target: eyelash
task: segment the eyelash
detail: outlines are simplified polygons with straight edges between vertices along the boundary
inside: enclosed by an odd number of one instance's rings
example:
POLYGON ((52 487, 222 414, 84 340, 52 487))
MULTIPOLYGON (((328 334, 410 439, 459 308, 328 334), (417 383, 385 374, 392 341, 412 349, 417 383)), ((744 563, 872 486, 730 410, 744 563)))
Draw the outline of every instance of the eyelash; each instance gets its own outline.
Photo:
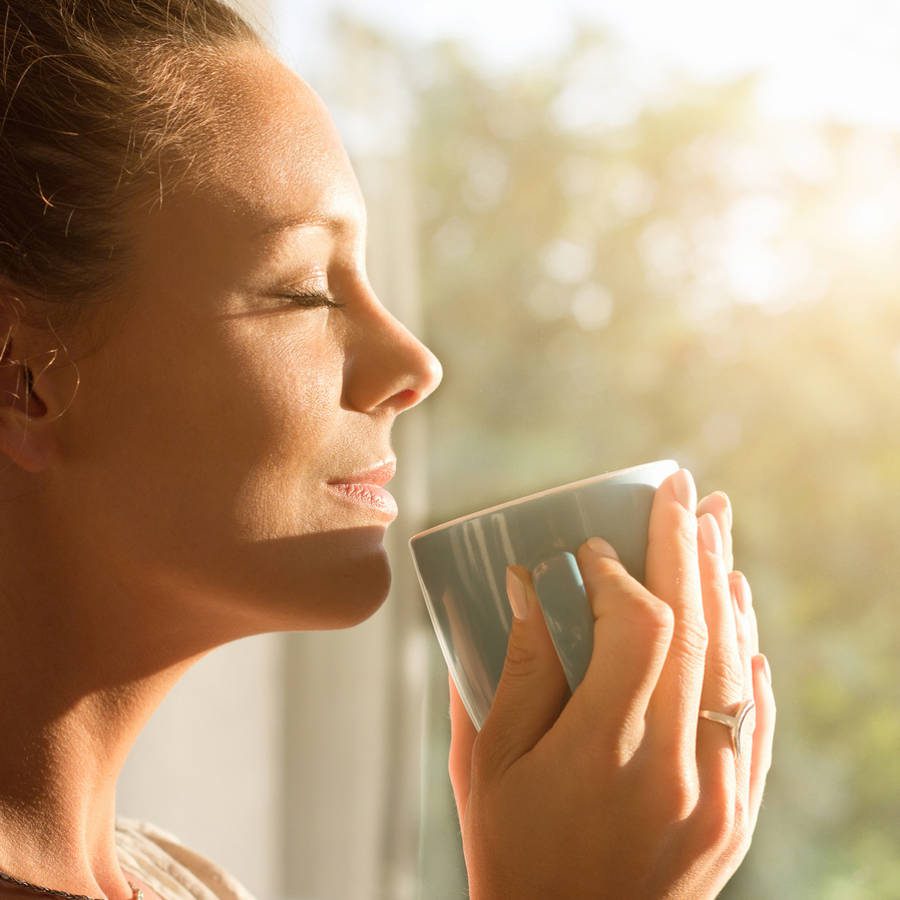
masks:
POLYGON ((335 301, 329 293, 323 291, 303 292, 287 292, 284 296, 293 302, 298 306, 306 308, 326 307, 331 308, 341 308, 346 306, 346 304, 335 301), (312 302, 302 302, 304 301, 314 301, 312 302))

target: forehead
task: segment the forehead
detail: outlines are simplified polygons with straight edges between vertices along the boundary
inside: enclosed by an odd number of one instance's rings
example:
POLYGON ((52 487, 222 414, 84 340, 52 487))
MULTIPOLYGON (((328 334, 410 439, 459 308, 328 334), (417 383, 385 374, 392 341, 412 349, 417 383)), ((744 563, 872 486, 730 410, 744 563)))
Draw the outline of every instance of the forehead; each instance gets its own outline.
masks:
POLYGON ((345 219, 352 228, 362 228, 365 211, 359 186, 329 111, 311 87, 269 52, 255 47, 237 49, 222 74, 217 92, 222 113, 204 151, 212 155, 212 178, 208 197, 240 216, 254 233, 272 231, 279 223, 301 219, 345 219))
POLYGON ((266 51, 254 48, 237 51, 216 87, 221 99, 215 109, 215 123, 192 149, 199 177, 174 186, 161 204, 155 204, 150 213, 137 206, 130 211, 133 250, 128 293, 147 298, 146 309, 185 314, 194 309, 202 315, 204 304, 183 304, 180 299, 188 295, 215 303, 224 294, 253 290, 284 272, 328 265, 356 271, 365 269, 365 210, 359 186, 330 115, 315 91, 266 51), (279 225, 336 220, 344 226, 337 232, 321 227, 279 230, 279 225))

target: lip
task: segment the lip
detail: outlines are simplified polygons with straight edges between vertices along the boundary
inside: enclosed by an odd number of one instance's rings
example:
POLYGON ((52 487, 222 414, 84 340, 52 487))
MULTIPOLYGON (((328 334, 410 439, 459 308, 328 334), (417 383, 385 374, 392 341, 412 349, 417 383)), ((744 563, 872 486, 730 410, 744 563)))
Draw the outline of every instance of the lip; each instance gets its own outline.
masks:
POLYGON ((399 511, 395 498, 383 487, 394 477, 396 470, 396 459, 392 457, 377 463, 368 470, 349 476, 332 479, 327 482, 332 491, 344 501, 376 511, 392 519, 397 517, 399 511))
POLYGON ((332 492, 343 500, 354 505, 366 507, 392 519, 396 518, 399 512, 396 500, 384 487, 375 483, 347 482, 337 482, 328 485, 332 492))
POLYGON ((382 486, 388 483, 394 476, 396 472, 396 459, 392 458, 378 463, 368 470, 354 475, 332 479, 326 482, 331 485, 369 485, 382 486))

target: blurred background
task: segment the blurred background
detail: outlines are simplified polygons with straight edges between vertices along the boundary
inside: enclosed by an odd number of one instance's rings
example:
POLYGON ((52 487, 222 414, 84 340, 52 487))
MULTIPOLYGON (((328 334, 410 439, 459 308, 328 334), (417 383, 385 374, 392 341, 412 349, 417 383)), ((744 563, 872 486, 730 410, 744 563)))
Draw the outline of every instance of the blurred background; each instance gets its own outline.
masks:
POLYGON ((723 488, 735 504, 735 564, 749 576, 779 706, 774 762, 752 850, 722 895, 732 900, 900 898, 900 677, 896 550, 900 536, 900 178, 900 6, 888 0, 731 4, 702 0, 534 0, 526 5, 487 0, 425 5, 407 0, 250 0, 240 5, 332 109, 364 188, 370 215, 369 273, 383 303, 428 344, 444 364, 444 383, 427 403, 397 420, 399 518, 387 532, 395 579, 389 600, 371 619, 350 631, 267 636, 240 641, 205 659, 165 702, 133 752, 120 788, 120 811, 160 824, 234 871, 261 900, 440 900, 466 897, 466 879, 447 767, 449 728, 446 669, 413 572, 406 539, 427 526, 515 496, 625 466, 671 456, 693 471, 701 493, 723 488))

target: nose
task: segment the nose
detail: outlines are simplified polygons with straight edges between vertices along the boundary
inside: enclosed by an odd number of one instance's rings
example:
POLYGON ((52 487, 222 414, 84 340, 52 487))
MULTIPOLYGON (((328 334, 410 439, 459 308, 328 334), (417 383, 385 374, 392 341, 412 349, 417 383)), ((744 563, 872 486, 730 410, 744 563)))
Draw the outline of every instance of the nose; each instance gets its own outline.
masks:
POLYGON ((366 314, 359 317, 353 325, 347 342, 344 369, 344 405, 365 412, 370 412, 380 407, 390 406, 397 414, 420 403, 438 387, 443 377, 442 365, 436 356, 379 302, 373 298, 373 302, 364 304, 366 314))

